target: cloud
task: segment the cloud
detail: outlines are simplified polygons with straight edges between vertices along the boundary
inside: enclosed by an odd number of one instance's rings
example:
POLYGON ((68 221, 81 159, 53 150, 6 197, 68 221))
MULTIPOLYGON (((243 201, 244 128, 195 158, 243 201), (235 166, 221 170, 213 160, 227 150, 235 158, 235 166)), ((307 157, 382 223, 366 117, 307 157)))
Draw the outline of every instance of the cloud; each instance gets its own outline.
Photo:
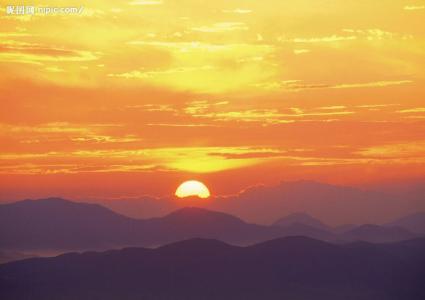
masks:
POLYGON ((141 41, 137 40, 128 42, 129 45, 152 46, 152 47, 167 48, 179 51, 180 52, 197 51, 201 50, 202 51, 220 51, 228 49, 233 46, 230 44, 215 44, 202 42, 198 41, 186 42, 180 42, 158 41, 141 41))
POLYGON ((163 4, 163 1, 161 0, 136 0, 128 3, 129 5, 138 6, 146 6, 159 5, 163 4))
POLYGON ((165 75, 171 75, 175 74, 192 72, 199 71, 211 70, 215 68, 212 66, 200 66, 198 67, 182 67, 163 70, 153 71, 140 71, 136 70, 128 72, 117 74, 108 74, 109 77, 118 77, 130 79, 130 78, 143 79, 155 77, 165 75))
POLYGON ((338 105, 336 106, 328 106, 320 107, 317 109, 324 110, 337 110, 346 109, 346 106, 338 105))
POLYGON ((374 109, 379 108, 383 108, 393 106, 397 106, 397 104, 367 104, 363 105, 359 105, 355 107, 361 108, 374 109))
POLYGON ((387 31, 377 28, 372 28, 370 29, 343 29, 343 31, 349 33, 358 35, 360 37, 365 38, 368 40, 378 40, 391 39, 397 37, 402 37, 406 38, 410 36, 408 35, 400 35, 400 34, 387 31))
POLYGON ((358 38, 355 36, 348 36, 333 35, 329 36, 312 38, 295 38, 291 40, 284 39, 280 41, 290 41, 296 43, 328 43, 344 41, 350 41, 355 40, 358 38))
POLYGON ((50 67, 46 67, 45 70, 50 72, 57 73, 61 73, 66 71, 62 68, 56 66, 52 66, 50 67))
POLYGON ((133 109, 140 110, 148 112, 177 112, 177 110, 170 104, 145 104, 141 105, 128 105, 124 108, 129 109, 133 109))
POLYGON ((179 123, 148 123, 147 126, 167 127, 207 127, 221 127, 221 126, 214 124, 210 124, 194 123, 190 124, 186 123, 185 124, 179 123))
POLYGON ((138 142, 142 140, 142 139, 137 136, 133 135, 126 135, 117 137, 105 135, 97 135, 89 134, 89 135, 73 137, 70 138, 71 141, 81 143, 88 143, 86 142, 93 143, 123 143, 138 142))
MULTIPOLYGON (((30 34, 23 31, 18 31, 20 32, 0 32, 0 37, 5 38, 11 38, 22 37, 26 37, 31 36, 30 34)), ((1 43, 5 43, 7 42, 3 42, 1 43)), ((11 42, 13 41, 8 41, 11 42)))
POLYGON ((275 149, 269 149, 265 148, 263 149, 247 149, 247 151, 233 152, 213 152, 209 154, 209 155, 222 157, 228 159, 239 159, 266 158, 270 158, 283 157, 287 155, 287 151, 275 149))
POLYGON ((74 142, 79 144, 86 143, 95 144, 118 143, 123 143, 138 142, 142 140, 140 137, 132 134, 123 134, 115 135, 104 133, 104 132, 120 126, 116 124, 73 124, 66 122, 52 122, 43 124, 29 126, 29 125, 0 124, 0 135, 5 136, 19 136, 19 143, 24 144, 42 144, 48 142, 66 142, 64 141, 74 142))
POLYGON ((425 154, 425 141, 413 141, 415 142, 401 143, 389 144, 377 146, 373 146, 368 148, 363 149, 357 152, 357 154, 367 157, 380 158, 393 158, 398 159, 407 158, 420 159, 421 161, 425 161, 424 152, 425 154))
POLYGON ((276 66, 272 66, 263 58, 275 52, 275 48, 271 45, 242 43, 214 43, 200 42, 146 41, 128 41, 129 45, 148 47, 164 52, 171 58, 168 64, 155 69, 139 69, 122 72, 109 72, 109 77, 142 79, 147 83, 155 86, 170 87, 174 89, 198 92, 216 93, 245 89, 254 83, 263 80, 276 72, 276 66))
POLYGON ((286 113, 282 112, 277 109, 256 109, 233 111, 209 111, 209 106, 200 106, 196 109, 185 110, 187 113, 194 117, 204 118, 208 118, 218 121, 256 122, 274 124, 283 123, 292 123, 306 117, 317 117, 340 116, 355 114, 354 112, 350 111, 313 112, 315 111, 305 112, 298 108, 293 108, 289 109, 294 113, 286 113))
POLYGON ((248 30, 249 28, 245 23, 239 22, 222 22, 220 23, 216 23, 210 26, 205 26, 195 27, 191 29, 195 31, 214 33, 227 32, 231 31, 248 30))
POLYGON ((311 52, 311 50, 307 49, 294 49, 293 52, 295 52, 293 53, 297 55, 304 54, 311 52))
POLYGON ((211 109, 218 108, 229 104, 229 102, 227 101, 223 101, 213 102, 205 100, 197 100, 187 103, 187 106, 183 109, 184 113, 188 114, 193 115, 204 113, 211 109))
POLYGON ((238 9, 228 10, 222 10, 223 13, 227 13, 240 14, 248 14, 252 13, 252 10, 248 9, 236 8, 238 9))
POLYGON ((379 81, 362 83, 358 83, 340 84, 332 86, 331 88, 339 89, 352 88, 358 88, 379 87, 384 87, 398 85, 402 85, 411 83, 414 81, 408 80, 400 80, 398 81, 379 81))
POLYGON ((425 5, 407 5, 406 7, 405 5, 403 9, 406 10, 410 11, 421 10, 425 9, 425 5))
POLYGON ((398 113, 421 113, 425 112, 425 107, 416 107, 418 108, 413 108, 401 110, 398 111, 398 113))
MULTIPOLYGON (((317 37, 303 38, 299 37, 290 39, 291 38, 281 38, 277 39, 281 42, 289 42, 301 44, 311 44, 328 43, 332 43, 346 41, 352 41, 361 39, 365 39, 370 41, 375 40, 394 39, 392 38, 400 37, 404 39, 412 38, 412 35, 406 34, 400 34, 383 30, 378 28, 373 28, 369 29, 343 29, 342 32, 350 35, 341 35, 335 34, 327 36, 317 37)), ((297 50, 302 52, 297 53, 295 49, 294 53, 297 54, 306 53, 302 50, 297 50)))
POLYGON ((68 49, 45 45, 40 44, 12 41, 6 41, 0 42, 0 60, 2 61, 40 64, 44 62, 76 62, 97 60, 100 56, 100 52, 95 52, 79 50, 68 49))
POLYGON ((266 89, 274 90, 279 89, 283 89, 295 91, 307 90, 316 89, 341 89, 364 88, 372 88, 383 87, 408 84, 414 82, 411 80, 385 81, 379 81, 360 83, 348 83, 332 84, 318 83, 310 84, 304 83, 300 80, 285 80, 287 81, 273 82, 268 82, 257 84, 256 86, 266 89))
POLYGON ((37 126, 15 125, 4 124, 0 124, 0 132, 5 133, 24 133, 22 132, 31 133, 87 133, 91 132, 90 127, 86 126, 71 124, 67 122, 52 122, 50 123, 41 124, 37 126))
MULTIPOLYGON (((15 170, 9 167, 8 171, 12 173, 25 173, 28 166, 31 166, 29 173, 44 173, 49 172, 50 168, 46 167, 52 161, 70 162, 68 167, 61 168, 55 172, 69 173, 88 172, 131 172, 138 171, 142 172, 155 170, 170 171, 180 171, 196 173, 209 173, 238 168, 251 165, 261 162, 260 158, 246 156, 246 158, 238 157, 233 158, 215 155, 218 153, 231 154, 240 154, 256 152, 265 152, 265 150, 258 150, 248 147, 181 147, 179 148, 152 148, 129 150, 110 149, 108 150, 78 150, 66 152, 24 153, 0 153, 0 162, 15 161, 15 160, 22 162, 18 165, 22 167, 15 170), (26 160, 30 160, 31 163, 21 163, 26 160), (85 164, 90 160, 90 165, 85 164)), ((1 172, 5 172, 5 169, 0 168, 1 172)))

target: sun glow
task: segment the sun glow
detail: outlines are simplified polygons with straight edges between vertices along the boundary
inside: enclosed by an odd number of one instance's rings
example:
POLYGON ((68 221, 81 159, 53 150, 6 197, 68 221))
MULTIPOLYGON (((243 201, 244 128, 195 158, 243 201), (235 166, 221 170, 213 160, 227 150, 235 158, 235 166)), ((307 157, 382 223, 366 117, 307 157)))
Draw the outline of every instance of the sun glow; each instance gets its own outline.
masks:
POLYGON ((191 196, 196 196, 200 198, 208 198, 210 195, 209 189, 201 182, 195 180, 191 180, 183 183, 178 187, 175 193, 176 197, 183 198, 191 196))

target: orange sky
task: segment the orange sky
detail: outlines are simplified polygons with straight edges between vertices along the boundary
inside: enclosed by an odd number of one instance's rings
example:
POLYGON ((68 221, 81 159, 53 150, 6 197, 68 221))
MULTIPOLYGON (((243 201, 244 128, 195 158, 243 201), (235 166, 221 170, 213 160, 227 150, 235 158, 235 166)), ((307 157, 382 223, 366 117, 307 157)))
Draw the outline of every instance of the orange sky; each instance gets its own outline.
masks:
POLYGON ((199 0, 69 1, 29 1, 36 6, 85 6, 80 15, 7 15, 6 6, 27 2, 0 0, 0 200, 55 195, 70 197, 114 197, 147 194, 171 194, 181 181, 193 178, 204 180, 214 194, 232 193, 256 183, 275 183, 282 180, 312 179, 337 184, 358 184, 419 179, 425 176, 425 2, 392 0, 367 1, 305 0, 290 1, 272 0, 203 1, 199 0))

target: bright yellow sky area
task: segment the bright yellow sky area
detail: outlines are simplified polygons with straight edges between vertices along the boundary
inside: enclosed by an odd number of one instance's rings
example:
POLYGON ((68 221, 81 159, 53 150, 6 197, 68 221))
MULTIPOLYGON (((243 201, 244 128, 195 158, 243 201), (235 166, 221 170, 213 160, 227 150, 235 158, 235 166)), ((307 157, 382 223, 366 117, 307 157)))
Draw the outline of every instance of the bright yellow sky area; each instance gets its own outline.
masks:
POLYGON ((263 0, 208 1, 204 0, 58 1, 1 1, 0 7, 0 199, 39 196, 52 192, 72 196, 101 195, 107 182, 107 193, 116 195, 146 193, 159 194, 172 193, 177 183, 193 177, 202 179, 218 193, 234 192, 251 184, 303 179, 312 179, 335 183, 352 184, 424 178, 425 172, 425 1, 378 0, 374 1, 299 0, 295 1, 263 0), (37 9, 49 7, 77 7, 81 14, 43 14, 37 9), (35 6, 35 15, 8 14, 8 6, 35 6))

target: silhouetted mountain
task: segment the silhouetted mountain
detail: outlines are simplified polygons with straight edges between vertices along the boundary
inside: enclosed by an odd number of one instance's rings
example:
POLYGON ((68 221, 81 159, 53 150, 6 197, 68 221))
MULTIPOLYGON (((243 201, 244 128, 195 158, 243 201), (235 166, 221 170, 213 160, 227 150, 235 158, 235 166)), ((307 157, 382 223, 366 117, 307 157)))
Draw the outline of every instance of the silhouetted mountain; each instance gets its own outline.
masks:
POLYGON ((131 245, 137 242, 139 234, 138 229, 144 221, 129 218, 115 213, 108 209, 96 204, 77 203, 57 198, 36 200, 26 200, 10 204, 0 205, 0 248, 13 249, 77 249, 106 248, 118 245, 131 245))
POLYGON ((36 257, 36 255, 31 255, 14 251, 4 251, 0 250, 0 264, 9 262, 14 261, 20 260, 33 257, 36 257))
POLYGON ((419 212, 421 213, 417 213, 406 216, 386 224, 384 225, 387 226, 396 226, 404 228, 412 232, 420 234, 425 234, 425 212, 419 212))
POLYGON ((370 224, 366 224, 354 228, 347 231, 341 234, 342 239, 347 240, 355 241, 380 242, 393 242, 405 240, 412 239, 416 237, 416 235, 405 229, 400 227, 386 227, 375 225, 370 224))
POLYGON ((315 218, 314 218, 308 214, 298 212, 300 213, 293 213, 274 222, 273 225, 285 227, 290 225, 297 224, 302 224, 320 229, 328 230, 331 228, 330 227, 326 225, 319 220, 315 218))
POLYGON ((273 220, 277 220, 285 214, 303 211, 326 222, 326 224, 343 224, 347 223, 360 224, 373 223, 380 224, 397 217, 419 210, 425 210, 425 197, 418 201, 418 197, 415 193, 399 194, 395 195, 381 191, 362 190, 357 188, 327 184, 311 181, 296 181, 292 182, 283 182, 275 186, 258 186, 250 188, 236 195, 227 197, 219 197, 211 201, 210 209, 221 211, 235 215, 251 222, 262 224, 269 224, 273 220))
POLYGON ((9 300, 30 299, 94 299, 208 299, 259 299, 336 300, 345 299, 368 300, 421 300, 425 298, 425 287, 423 283, 425 272, 425 240, 421 239, 392 244, 369 244, 364 242, 346 245, 337 245, 302 237, 283 238, 248 247, 235 247, 214 240, 194 239, 180 242, 155 249, 131 248, 100 253, 90 252, 81 254, 71 253, 52 258, 37 258, 0 265, 0 290, 4 298, 9 300))
POLYGON ((282 237, 295 236, 302 236, 327 241, 334 241, 338 240, 338 237, 330 231, 322 229, 299 223, 295 223, 285 226, 281 226, 282 237))
POLYGON ((58 250, 62 251, 79 250, 95 250, 139 246, 149 247, 162 245, 190 238, 203 238, 216 239, 229 243, 239 245, 247 245, 280 237, 299 235, 329 241, 349 241, 354 240, 379 241, 394 241, 414 237, 403 229, 385 228, 359 228, 341 236, 326 230, 299 223, 293 223, 287 226, 265 226, 247 223, 238 218, 227 214, 199 208, 183 208, 163 217, 143 220, 128 218, 96 204, 77 203, 61 199, 52 198, 41 200, 27 200, 10 204, 0 205, 0 249, 17 250, 23 250, 33 252, 41 250, 58 250))
POLYGON ((352 229, 356 228, 357 226, 353 224, 343 224, 345 225, 341 225, 336 227, 332 229, 332 231, 338 234, 341 233, 343 233, 352 229))
POLYGON ((300 231, 294 233, 275 226, 265 226, 249 224, 231 215, 198 208, 183 208, 163 217, 144 220, 133 219, 115 213, 99 205, 93 204, 77 203, 61 199, 52 198, 39 200, 28 200, 0 206, 0 249, 30 250, 39 249, 62 249, 66 250, 103 249, 131 246, 156 246, 185 239, 197 237, 219 239, 223 241, 235 244, 249 244, 283 236, 296 234, 300 231))
POLYGON ((200 208, 188 207, 190 208, 183 208, 163 217, 146 220, 144 228, 150 234, 156 233, 160 238, 153 241, 154 246, 196 237, 216 239, 234 244, 251 244, 255 242, 262 241, 282 236, 282 229, 272 226, 264 226, 253 224, 249 224, 236 217, 223 213, 215 212, 200 208))

